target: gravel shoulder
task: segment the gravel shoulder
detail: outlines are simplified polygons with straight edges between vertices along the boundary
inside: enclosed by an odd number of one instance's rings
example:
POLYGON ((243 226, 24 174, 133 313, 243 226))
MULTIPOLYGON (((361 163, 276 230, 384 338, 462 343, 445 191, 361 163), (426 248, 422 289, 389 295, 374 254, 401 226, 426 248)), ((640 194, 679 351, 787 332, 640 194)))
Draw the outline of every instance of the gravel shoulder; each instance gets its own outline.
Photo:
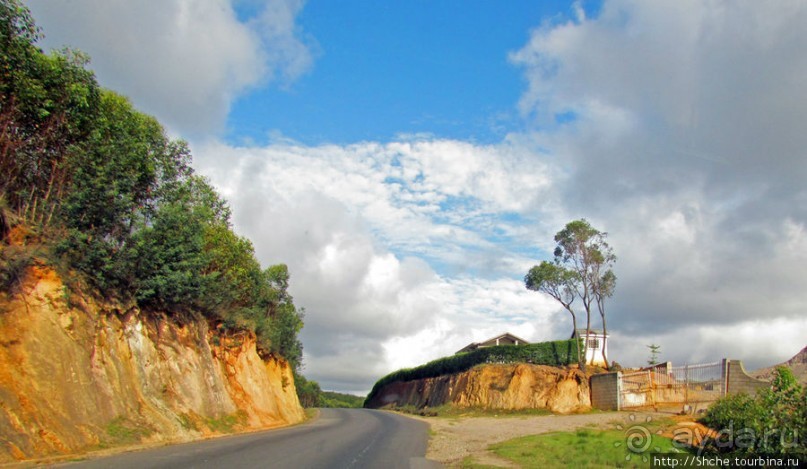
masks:
POLYGON ((471 456, 476 463, 505 467, 512 467, 509 462, 488 451, 489 445, 523 436, 559 431, 572 431, 579 428, 617 429, 630 427, 633 423, 646 421, 648 417, 652 419, 669 416, 668 414, 612 412, 598 412, 585 414, 526 416, 476 417, 445 418, 441 417, 414 417, 431 424, 431 433, 427 454, 428 459, 437 461, 449 467, 459 466, 466 457, 471 456))

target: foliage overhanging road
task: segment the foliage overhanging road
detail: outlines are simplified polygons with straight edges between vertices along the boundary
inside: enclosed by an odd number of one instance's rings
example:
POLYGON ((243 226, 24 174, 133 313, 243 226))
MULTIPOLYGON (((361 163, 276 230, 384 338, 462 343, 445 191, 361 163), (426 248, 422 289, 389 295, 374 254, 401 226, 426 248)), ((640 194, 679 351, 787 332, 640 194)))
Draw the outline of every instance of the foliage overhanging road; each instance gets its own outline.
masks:
POLYGON ((319 418, 310 423, 294 427, 164 447, 74 463, 64 467, 89 468, 226 468, 415 468, 440 467, 435 463, 425 460, 429 427, 426 423, 387 412, 362 409, 322 409, 319 418))

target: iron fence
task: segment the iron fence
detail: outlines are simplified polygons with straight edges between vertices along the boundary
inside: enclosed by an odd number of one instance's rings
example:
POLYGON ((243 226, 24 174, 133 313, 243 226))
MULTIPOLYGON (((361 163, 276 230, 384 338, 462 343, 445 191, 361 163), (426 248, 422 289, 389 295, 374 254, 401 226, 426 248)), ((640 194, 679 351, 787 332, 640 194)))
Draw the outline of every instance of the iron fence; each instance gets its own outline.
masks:
POLYGON ((726 394, 726 362, 722 361, 713 363, 678 366, 674 367, 667 363, 648 370, 621 374, 618 385, 620 402, 620 408, 624 408, 678 404, 689 405, 714 401, 726 394))

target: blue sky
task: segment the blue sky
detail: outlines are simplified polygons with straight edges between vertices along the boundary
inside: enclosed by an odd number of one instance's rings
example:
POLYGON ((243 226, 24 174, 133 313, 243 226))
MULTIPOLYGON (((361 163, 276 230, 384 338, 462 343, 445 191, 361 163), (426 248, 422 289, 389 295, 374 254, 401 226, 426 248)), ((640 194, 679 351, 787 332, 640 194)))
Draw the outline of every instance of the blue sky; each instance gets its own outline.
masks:
POLYGON ((660 344, 662 360, 684 363, 712 362, 724 357, 744 360, 748 370, 787 360, 803 347, 807 332, 807 188, 807 135, 802 127, 807 117, 807 3, 798 0, 773 2, 604 0, 600 2, 455 1, 335 2, 292 0, 75 0, 71 2, 27 0, 50 48, 70 45, 88 52, 100 83, 129 97, 140 110, 155 115, 172 135, 189 140, 195 165, 231 203, 235 231, 251 239, 262 264, 287 263, 295 302, 305 308, 305 375, 328 389, 365 393, 377 378, 398 368, 417 365, 506 331, 534 342, 568 337, 572 321, 552 299, 524 289, 522 278, 531 266, 551 256, 553 235, 572 219, 585 218, 607 234, 617 256, 617 287, 608 312, 610 358, 624 365, 643 365, 649 344, 660 344))
MULTIPOLYGON (((515 107, 523 90, 524 81, 521 71, 508 61, 508 54, 522 46, 529 39, 529 31, 541 23, 566 21, 575 14, 570 1, 535 2, 519 0, 502 2, 416 1, 371 3, 359 1, 338 2, 314 1, 308 2, 296 20, 302 39, 314 51, 316 66, 293 83, 278 87, 264 87, 244 94, 236 101, 228 117, 226 139, 232 143, 267 143, 272 135, 281 135, 309 145, 325 143, 348 143, 365 140, 388 141, 401 134, 427 133, 435 136, 487 143, 500 141, 507 133, 523 129, 524 123, 515 107)), ((254 2, 248 2, 236 10, 242 20, 247 20, 256 14, 254 2)), ((590 2, 582 5, 591 12, 596 5, 590 2)))

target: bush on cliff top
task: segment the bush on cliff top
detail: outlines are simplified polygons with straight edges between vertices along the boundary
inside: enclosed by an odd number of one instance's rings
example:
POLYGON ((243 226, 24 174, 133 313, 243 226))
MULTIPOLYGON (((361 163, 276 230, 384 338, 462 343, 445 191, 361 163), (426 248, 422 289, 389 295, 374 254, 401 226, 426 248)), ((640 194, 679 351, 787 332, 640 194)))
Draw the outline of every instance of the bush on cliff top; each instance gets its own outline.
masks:
POLYGON ((481 364, 499 364, 524 363, 553 366, 565 366, 577 363, 578 359, 574 340, 564 340, 538 343, 520 346, 506 345, 481 348, 470 352, 462 353, 438 359, 414 368, 402 369, 389 374, 377 381, 365 401, 365 406, 372 400, 385 385, 395 382, 437 377, 461 372, 481 364))

